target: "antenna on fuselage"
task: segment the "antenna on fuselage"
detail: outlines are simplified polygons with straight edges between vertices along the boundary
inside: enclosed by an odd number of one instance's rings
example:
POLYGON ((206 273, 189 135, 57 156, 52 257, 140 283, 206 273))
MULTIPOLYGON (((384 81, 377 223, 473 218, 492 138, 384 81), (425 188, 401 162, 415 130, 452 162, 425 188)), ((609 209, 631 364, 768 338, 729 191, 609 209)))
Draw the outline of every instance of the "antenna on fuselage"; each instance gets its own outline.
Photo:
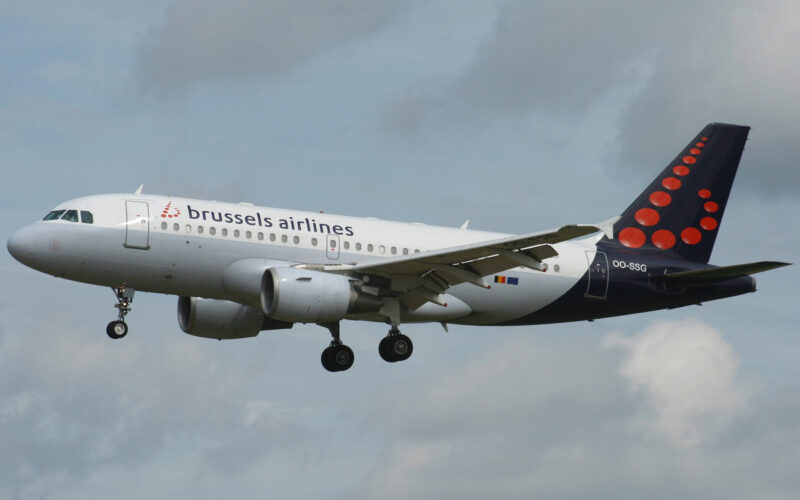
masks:
POLYGON ((136 190, 134 193, 136 195, 141 195, 142 193, 143 188, 143 184, 141 184, 136 190))

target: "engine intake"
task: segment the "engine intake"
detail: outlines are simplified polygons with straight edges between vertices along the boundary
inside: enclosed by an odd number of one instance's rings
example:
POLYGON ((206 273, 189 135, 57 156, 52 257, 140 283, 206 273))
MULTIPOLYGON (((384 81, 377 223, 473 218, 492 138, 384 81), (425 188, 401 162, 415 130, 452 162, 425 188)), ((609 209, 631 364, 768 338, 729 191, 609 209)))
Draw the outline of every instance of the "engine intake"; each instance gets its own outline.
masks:
POLYGON ((269 317, 283 321, 311 323, 317 323, 342 320, 348 314, 375 312, 382 308, 382 301, 377 297, 363 292, 354 287, 351 281, 345 276, 317 271, 287 267, 268 268, 263 276, 261 290, 261 303, 263 311, 269 317))

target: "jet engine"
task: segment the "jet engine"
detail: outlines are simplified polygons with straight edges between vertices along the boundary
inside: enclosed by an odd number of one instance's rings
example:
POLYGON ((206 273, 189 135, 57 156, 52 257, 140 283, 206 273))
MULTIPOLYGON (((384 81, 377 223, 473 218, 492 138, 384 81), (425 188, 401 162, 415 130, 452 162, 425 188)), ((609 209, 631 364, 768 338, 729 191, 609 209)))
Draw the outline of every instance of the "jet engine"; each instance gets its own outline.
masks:
POLYGON ((253 337, 263 330, 283 329, 292 327, 292 323, 281 321, 266 317, 258 308, 229 301, 181 296, 178 302, 178 320, 180 327, 184 332, 195 336, 218 339, 232 339, 253 337))
POLYGON ((262 277, 261 294, 261 303, 263 311, 268 317, 287 322, 321 323, 340 320, 349 314, 376 312, 383 306, 381 300, 376 296, 365 293, 355 287, 349 278, 341 275, 289 267, 274 267, 268 269, 262 277))

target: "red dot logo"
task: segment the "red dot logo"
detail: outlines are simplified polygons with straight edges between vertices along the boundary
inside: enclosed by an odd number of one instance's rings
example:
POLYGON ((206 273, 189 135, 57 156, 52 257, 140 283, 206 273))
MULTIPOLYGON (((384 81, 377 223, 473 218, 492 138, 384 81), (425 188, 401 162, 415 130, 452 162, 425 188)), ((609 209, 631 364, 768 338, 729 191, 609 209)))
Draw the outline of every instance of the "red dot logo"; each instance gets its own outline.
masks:
POLYGON ((650 202, 655 206, 660 207, 668 206, 671 202, 671 196, 667 193, 663 191, 657 191, 652 193, 649 197, 650 202))
POLYGON ((693 155, 697 155, 701 154, 701 150, 697 148, 691 148, 689 152, 693 155))
POLYGON ((706 142, 708 141, 708 137, 703 136, 701 139, 702 141, 706 142))
POLYGON ((682 184, 680 180, 673 177, 669 177, 662 180, 662 186, 669 190, 676 190, 680 188, 682 184))
POLYGON ((646 239, 645 234, 640 229, 632 227, 628 227, 621 230, 618 234, 619 241, 624 245, 631 248, 639 248, 645 243, 646 239))
POLYGON ((691 156, 685 156, 682 158, 682 162, 687 164, 690 165, 694 164, 697 160, 695 157, 691 156))
POLYGON ((670 231, 661 229, 654 232, 651 238, 653 245, 661 249, 667 249, 671 248, 675 245, 676 241, 676 236, 670 231))
POLYGON ((699 230, 693 227, 689 227, 684 229, 681 233, 681 240, 685 243, 690 245, 694 245, 700 242, 702 238, 702 235, 699 230))
POLYGON ((711 191, 707 189, 702 189, 698 191, 698 194, 702 199, 706 199, 710 198, 711 194, 711 191))
POLYGON ((703 204, 705 210, 710 213, 713 213, 718 211, 719 207, 717 203, 712 201, 708 201, 703 204))
POLYGON ((698 142, 697 144, 696 142, 696 146, 699 148, 701 148, 705 146, 706 145, 702 142, 698 142))
POLYGON ((171 208, 171 203, 173 202, 169 201, 166 205, 162 211, 161 216, 163 218, 169 218, 178 217, 180 214, 180 210, 177 208, 171 208), (172 213, 169 212, 172 211, 172 213))
POLYGON ((660 217, 657 211, 651 208, 642 208, 635 213, 635 220, 640 224, 644 226, 652 226, 658 223, 660 217))
POLYGON ((707 231, 711 231, 717 228, 718 224, 714 218, 710 217, 703 217, 700 221, 701 228, 707 231))
POLYGON ((672 171, 677 175, 682 176, 687 176, 690 171, 690 169, 684 165, 678 165, 674 167, 673 167, 672 171))

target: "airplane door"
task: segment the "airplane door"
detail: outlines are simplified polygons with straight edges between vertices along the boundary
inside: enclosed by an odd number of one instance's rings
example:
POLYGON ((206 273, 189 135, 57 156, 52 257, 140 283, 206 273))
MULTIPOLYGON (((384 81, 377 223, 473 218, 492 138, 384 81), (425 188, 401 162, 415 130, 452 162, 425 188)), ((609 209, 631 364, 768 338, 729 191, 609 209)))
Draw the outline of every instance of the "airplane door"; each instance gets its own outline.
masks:
POLYGON ((124 246, 130 248, 149 249, 149 207, 147 202, 137 201, 126 201, 126 233, 124 246))
POLYGON ((589 265, 588 282, 586 297, 606 298, 609 278, 609 271, 607 255, 603 252, 587 250, 586 254, 589 265))
POLYGON ((326 250, 326 254, 328 258, 334 260, 339 258, 339 236, 334 234, 328 234, 326 239, 327 243, 326 250))

